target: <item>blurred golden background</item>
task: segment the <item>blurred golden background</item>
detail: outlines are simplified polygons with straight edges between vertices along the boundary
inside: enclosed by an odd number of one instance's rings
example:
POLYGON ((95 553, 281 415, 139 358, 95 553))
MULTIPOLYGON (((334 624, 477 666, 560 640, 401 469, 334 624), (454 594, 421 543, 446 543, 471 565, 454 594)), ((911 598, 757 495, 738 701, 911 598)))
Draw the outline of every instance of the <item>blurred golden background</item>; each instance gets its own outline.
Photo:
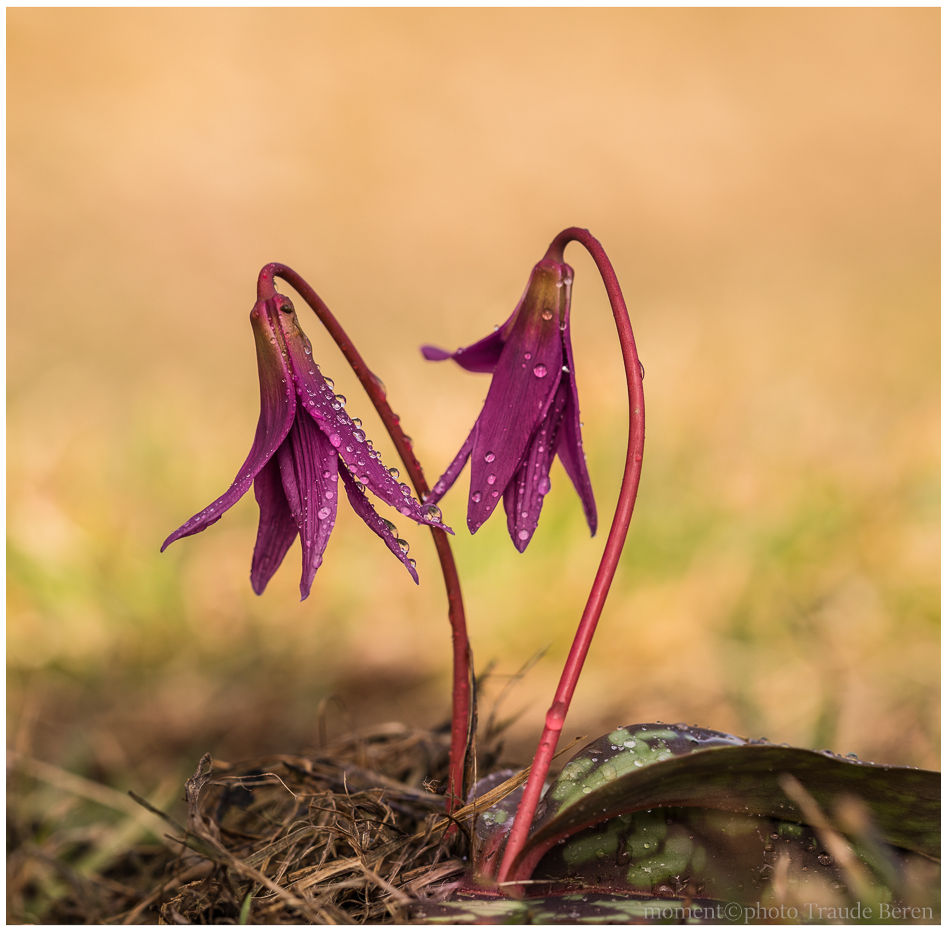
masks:
MULTIPOLYGON (((629 541, 564 734, 594 736, 626 722, 680 721, 890 762, 936 767, 939 761, 939 453, 940 11, 935 9, 8 9, 8 745, 17 752, 119 786, 174 799, 201 751, 240 758, 312 746, 328 730, 394 719, 432 727, 449 715, 449 644, 444 595, 429 534, 404 526, 422 575, 420 588, 351 513, 342 514, 308 602, 298 602, 298 546, 259 599, 247 580, 258 511, 251 495, 209 531, 157 553, 163 538, 228 486, 250 444, 259 408, 249 317, 258 269, 272 259, 292 265, 319 290, 380 376, 433 482, 467 436, 488 379, 421 360, 419 344, 469 344, 508 316, 550 239, 566 225, 588 226, 607 248, 627 296, 646 373, 647 440, 642 483, 629 541)), ((625 439, 624 388, 609 306, 591 260, 575 245, 565 254, 576 270, 572 328, 588 457, 604 530, 590 541, 577 497, 558 463, 537 534, 524 556, 515 553, 500 516, 471 538, 465 530, 467 474, 441 504, 453 527, 478 669, 494 666, 481 698, 484 718, 506 685, 501 715, 522 713, 509 732, 508 755, 522 763, 531 752, 600 555, 619 483, 625 439)), ((321 362, 390 463, 394 455, 369 404, 317 324, 300 313, 321 362)))

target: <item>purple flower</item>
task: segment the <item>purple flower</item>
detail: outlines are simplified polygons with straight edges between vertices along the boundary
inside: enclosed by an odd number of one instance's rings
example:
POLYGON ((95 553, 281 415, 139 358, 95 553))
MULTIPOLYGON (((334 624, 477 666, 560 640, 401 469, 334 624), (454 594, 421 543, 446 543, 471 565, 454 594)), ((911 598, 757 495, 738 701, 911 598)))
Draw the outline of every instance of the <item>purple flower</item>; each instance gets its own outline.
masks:
POLYGON ((222 517, 253 485, 260 512, 258 532, 251 565, 251 585, 260 595, 297 535, 302 543, 301 597, 307 598, 336 519, 339 476, 352 508, 402 562, 417 583, 418 575, 407 555, 408 545, 397 537, 393 524, 379 516, 363 492, 365 488, 413 521, 444 528, 438 507, 417 503, 407 485, 398 482, 398 471, 386 467, 356 420, 347 415, 343 396, 334 394, 332 381, 323 376, 312 358, 311 344, 300 327, 291 301, 269 287, 249 314, 255 337, 260 383, 261 412, 251 450, 229 490, 167 537, 161 551, 175 540, 203 531, 222 517))
POLYGON ((451 353, 431 346, 422 347, 423 356, 431 361, 452 358, 465 369, 476 372, 493 372, 493 378, 481 412, 464 444, 426 500, 435 503, 448 491, 470 457, 471 477, 467 523, 472 534, 488 519, 502 495, 511 539, 520 552, 524 551, 536 529, 544 497, 550 488, 549 472, 554 457, 557 453, 580 497, 590 529, 594 535, 597 523, 595 503, 582 446, 577 393, 569 329, 569 316, 573 270, 565 263, 545 259, 535 266, 523 296, 507 323, 480 341, 451 353))

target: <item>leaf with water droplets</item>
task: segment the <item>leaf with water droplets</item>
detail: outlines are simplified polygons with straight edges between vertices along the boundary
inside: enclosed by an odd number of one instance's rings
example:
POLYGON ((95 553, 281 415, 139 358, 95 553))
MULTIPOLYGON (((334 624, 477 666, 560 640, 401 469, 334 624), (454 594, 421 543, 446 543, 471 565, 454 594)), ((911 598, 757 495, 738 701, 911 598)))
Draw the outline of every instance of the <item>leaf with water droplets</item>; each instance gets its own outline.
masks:
POLYGON ((526 876, 554 845, 596 825, 659 807, 686 807, 732 814, 734 818, 765 818, 803 826, 808 821, 796 802, 786 795, 781 780, 786 773, 796 777, 817 805, 830 812, 841 796, 858 797, 869 810, 874 827, 888 844, 934 858, 939 851, 940 779, 938 774, 911 768, 872 764, 821 752, 749 741, 716 731, 680 725, 647 724, 622 727, 590 744, 567 763, 548 791, 520 859, 516 876, 526 876))

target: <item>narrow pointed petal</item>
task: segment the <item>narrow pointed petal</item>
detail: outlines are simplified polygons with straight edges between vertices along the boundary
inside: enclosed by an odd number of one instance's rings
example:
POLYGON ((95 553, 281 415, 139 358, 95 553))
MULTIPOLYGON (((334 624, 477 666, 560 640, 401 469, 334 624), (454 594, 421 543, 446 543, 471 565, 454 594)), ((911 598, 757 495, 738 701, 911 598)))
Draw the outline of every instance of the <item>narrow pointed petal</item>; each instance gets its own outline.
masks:
POLYGON ((490 515, 520 465, 528 443, 554 398, 562 375, 563 351, 560 323, 568 313, 569 289, 564 283, 567 276, 571 282, 571 268, 561 263, 541 262, 534 268, 518 319, 511 328, 480 416, 471 453, 471 492, 467 521, 471 532, 475 532, 490 515))
POLYGON ((432 361, 439 361, 447 359, 452 359, 465 369, 474 372, 493 372, 500 357, 504 342, 502 330, 499 328, 486 337, 469 346, 460 348, 453 353, 431 345, 425 345, 420 348, 425 359, 432 361))
POLYGON ((423 505, 413 497, 410 487, 393 477, 367 439, 363 430, 355 425, 345 409, 343 400, 336 396, 312 359, 311 345, 296 323, 294 314, 281 317, 281 323, 301 408, 309 414, 313 422, 327 439, 351 474, 379 498, 416 522, 438 527, 452 533, 440 520, 440 512, 434 504, 423 505))
POLYGON ((300 416, 294 423, 286 442, 277 452, 281 480, 289 510, 298 528, 302 547, 302 572, 300 584, 301 599, 307 598, 316 572, 319 567, 336 518, 337 508, 338 462, 336 451, 328 442, 311 419, 300 416))
POLYGON ((472 450, 474 434, 477 427, 476 423, 458 452, 441 477, 434 483, 431 493, 425 497, 425 503, 437 503, 453 485, 466 464, 472 450))
POLYGON ((269 461, 258 474, 254 483, 254 490, 260 512, 258 532, 251 565, 251 585, 257 595, 261 594, 284 558, 286 553, 299 532, 297 525, 289 509, 276 458, 269 461))
POLYGON ((545 496, 550 488, 549 471, 557 449, 557 439, 568 397, 568 386, 561 381, 555 399, 546 416, 531 439, 522 463, 504 493, 504 506, 507 516, 508 530, 515 547, 521 552, 525 551, 536 529, 545 496))
POLYGON ((191 518, 169 536, 161 546, 162 551, 176 540, 200 532, 214 523, 248 491, 255 477, 272 457, 289 432, 296 412, 295 388, 263 303, 258 301, 250 315, 255 338, 260 386, 260 414, 251 450, 230 487, 210 505, 191 518))
POLYGON ((402 545, 392 530, 393 526, 379 515, 347 470, 343 468, 340 472, 351 505, 353 509, 371 530, 383 540, 390 551, 403 563, 415 582, 419 583, 419 577, 415 568, 408 558, 407 544, 402 545))
POLYGON ((597 510, 581 438, 581 427, 575 371, 568 323, 563 334, 568 371, 563 377, 569 387, 569 395, 563 415, 563 421, 558 442, 558 455, 582 502, 583 508, 591 534, 595 535, 597 528, 597 510))

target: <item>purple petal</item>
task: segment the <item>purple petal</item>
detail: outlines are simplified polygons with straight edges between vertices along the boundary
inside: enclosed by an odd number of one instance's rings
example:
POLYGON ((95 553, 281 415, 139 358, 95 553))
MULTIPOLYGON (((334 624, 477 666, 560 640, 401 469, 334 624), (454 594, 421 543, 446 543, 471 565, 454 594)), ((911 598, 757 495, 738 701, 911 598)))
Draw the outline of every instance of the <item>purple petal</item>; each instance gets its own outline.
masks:
POLYGON ((251 449, 230 488, 210 505, 191 518, 169 536, 161 546, 162 551, 176 540, 200 532, 214 523, 247 492, 254 479, 272 457, 289 432, 296 410, 295 391, 286 362, 276 341, 272 323, 267 316, 265 302, 257 302, 250 315, 254 333, 259 371, 261 409, 254 439, 251 449))
POLYGON ((560 431, 557 451, 560 459, 581 500, 588 525, 593 536, 597 529, 597 514, 595 501, 582 444, 577 387, 568 321, 562 335, 568 370, 563 377, 569 386, 569 394, 563 417, 562 429, 560 431))
POLYGON ((477 425, 476 421, 474 426, 457 454, 444 473, 434 484, 432 491, 424 498, 427 503, 437 503, 454 483, 463 469, 470 455, 477 425))
POLYGON ((258 474, 254 483, 254 490, 260 512, 258 532, 251 565, 251 585, 257 595, 261 594, 284 558, 286 553, 299 532, 288 506, 276 459, 271 459, 258 474))
POLYGON ((311 419, 300 416, 295 421, 286 442, 277 452, 280 474, 288 508, 299 530, 302 547, 302 574, 300 584, 301 599, 305 599, 309 594, 314 576, 321 562, 336 517, 338 477, 338 464, 337 453, 311 419))
POLYGON ((530 441, 523 462, 504 492, 504 505, 507 515, 508 530, 515 546, 521 553, 526 549, 537 526, 544 498, 550 488, 549 471, 556 452, 557 438, 568 397, 568 386, 561 382, 549 411, 530 441))
POLYGON ((540 262, 534 269, 520 312, 513 324, 499 361, 476 429, 471 457, 471 491, 467 520, 471 533, 475 532, 490 515, 523 459, 529 441, 552 402, 562 375, 563 353, 560 325, 568 311, 569 289, 563 285, 565 265, 540 262))
POLYGON ((283 331, 300 405, 312 418, 352 475, 375 495, 415 522, 438 527, 452 533, 440 520, 440 512, 435 505, 423 505, 414 498, 408 485, 397 480, 386 467, 361 428, 356 426, 345 410, 343 402, 334 393, 312 359, 310 342, 294 322, 283 317, 283 331))
POLYGON ((505 342, 500 328, 470 346, 460 348, 452 353, 434 346, 425 345, 420 348, 425 359, 432 361, 439 361, 447 359, 452 359, 465 369, 474 372, 491 372, 495 369, 505 342))
POLYGON ((355 480, 348 474, 347 470, 343 468, 340 472, 352 508, 372 531, 378 535, 405 566, 417 584, 419 580, 417 572, 407 555, 407 544, 399 540, 392 531, 393 526, 379 515, 359 487, 355 480))

